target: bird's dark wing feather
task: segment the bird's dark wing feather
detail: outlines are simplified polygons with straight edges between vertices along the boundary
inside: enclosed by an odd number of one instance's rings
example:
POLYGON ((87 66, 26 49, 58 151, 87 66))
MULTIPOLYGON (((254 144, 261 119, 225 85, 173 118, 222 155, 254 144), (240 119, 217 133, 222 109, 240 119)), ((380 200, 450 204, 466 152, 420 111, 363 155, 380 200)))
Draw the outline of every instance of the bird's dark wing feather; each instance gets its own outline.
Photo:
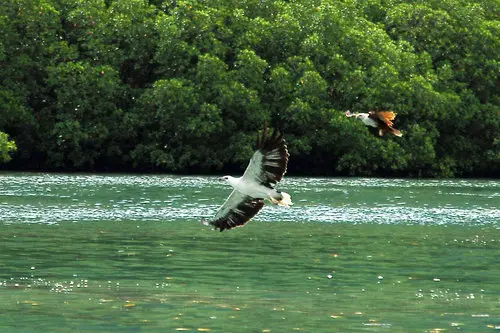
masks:
POLYGON ((281 125, 279 130, 274 129, 271 135, 268 137, 267 124, 265 124, 262 136, 258 135, 257 144, 257 149, 251 159, 243 176, 243 181, 253 181, 272 188, 281 180, 286 172, 289 156, 285 140, 284 140, 282 127, 281 125))
POLYGON ((234 190, 226 200, 217 213, 214 220, 210 221, 209 223, 222 231, 226 229, 230 229, 235 227, 244 225, 260 211, 264 205, 264 200, 261 198, 254 198, 244 195, 239 192, 234 190))

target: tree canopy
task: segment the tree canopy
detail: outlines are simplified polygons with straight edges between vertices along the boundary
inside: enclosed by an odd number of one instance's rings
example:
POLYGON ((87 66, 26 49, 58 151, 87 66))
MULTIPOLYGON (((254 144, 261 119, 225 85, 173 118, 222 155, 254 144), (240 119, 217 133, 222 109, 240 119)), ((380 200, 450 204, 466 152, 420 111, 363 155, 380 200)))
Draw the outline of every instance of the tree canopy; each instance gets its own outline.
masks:
POLYGON ((290 173, 316 175, 370 175, 436 177, 471 176, 498 176, 500 169, 500 10, 497 0, 422 0, 412 1, 390 0, 276 0, 128 0, 2 0, 0 7, 0 132, 0 161, 13 160, 1 167, 12 169, 113 171, 218 172, 244 168, 252 151, 256 133, 266 119, 270 124, 283 120, 291 158, 290 173), (343 114, 348 110, 362 112, 387 109, 397 112, 396 125, 403 133, 403 137, 378 136, 376 131, 343 114))

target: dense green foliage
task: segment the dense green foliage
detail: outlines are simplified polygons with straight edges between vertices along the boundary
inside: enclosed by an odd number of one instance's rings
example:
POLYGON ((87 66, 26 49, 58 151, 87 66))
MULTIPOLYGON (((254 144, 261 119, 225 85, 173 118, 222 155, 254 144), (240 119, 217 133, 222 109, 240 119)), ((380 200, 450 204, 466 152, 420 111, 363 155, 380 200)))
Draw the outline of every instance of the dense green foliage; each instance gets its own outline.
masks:
POLYGON ((14 139, 19 148, 13 160, 3 167, 54 170, 147 170, 177 172, 211 172, 244 167, 251 153, 256 132, 265 121, 284 120, 292 161, 289 167, 290 172, 310 174, 445 176, 496 176, 500 171, 500 9, 497 0, 428 0, 412 1, 390 0, 303 0, 287 1, 255 0, 149 0, 2 0, 0 7, 0 129, 14 139), (344 115, 346 109, 363 112, 373 109, 391 109, 399 114, 395 124, 404 134, 402 138, 388 136, 379 138, 375 131, 344 115))

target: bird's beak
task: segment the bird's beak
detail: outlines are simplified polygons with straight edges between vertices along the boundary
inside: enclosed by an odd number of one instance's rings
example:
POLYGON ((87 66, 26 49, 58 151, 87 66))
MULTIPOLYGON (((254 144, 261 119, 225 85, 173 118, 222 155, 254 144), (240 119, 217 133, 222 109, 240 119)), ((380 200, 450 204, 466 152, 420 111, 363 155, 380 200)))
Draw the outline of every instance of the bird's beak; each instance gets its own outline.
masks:
POLYGON ((224 181, 226 179, 224 177, 220 177, 218 178, 220 181, 224 181))

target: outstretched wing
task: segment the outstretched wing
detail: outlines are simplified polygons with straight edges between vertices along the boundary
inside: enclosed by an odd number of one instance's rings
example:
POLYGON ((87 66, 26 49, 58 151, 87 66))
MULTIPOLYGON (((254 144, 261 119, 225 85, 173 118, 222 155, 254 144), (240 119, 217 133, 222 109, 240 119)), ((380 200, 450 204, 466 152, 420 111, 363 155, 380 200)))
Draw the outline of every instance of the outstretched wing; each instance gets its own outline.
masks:
POLYGON ((393 122, 392 122, 395 118, 397 114, 395 112, 389 111, 380 111, 376 112, 372 111, 369 113, 374 112, 378 119, 379 119, 385 123, 389 126, 393 126, 393 122))
POLYGON ((277 182, 281 181, 285 173, 286 173, 289 155, 284 137, 282 126, 281 125, 279 130, 274 129, 272 134, 268 136, 267 122, 265 123, 262 136, 258 135, 257 142, 257 149, 253 155, 243 175, 242 181, 255 182, 268 187, 274 188, 277 182))
POLYGON ((231 228, 244 225, 260 211, 264 205, 264 200, 261 198, 254 198, 244 195, 237 191, 233 190, 233 191, 226 200, 217 213, 214 220, 210 221, 209 223, 222 231, 225 229, 231 229, 231 228))

